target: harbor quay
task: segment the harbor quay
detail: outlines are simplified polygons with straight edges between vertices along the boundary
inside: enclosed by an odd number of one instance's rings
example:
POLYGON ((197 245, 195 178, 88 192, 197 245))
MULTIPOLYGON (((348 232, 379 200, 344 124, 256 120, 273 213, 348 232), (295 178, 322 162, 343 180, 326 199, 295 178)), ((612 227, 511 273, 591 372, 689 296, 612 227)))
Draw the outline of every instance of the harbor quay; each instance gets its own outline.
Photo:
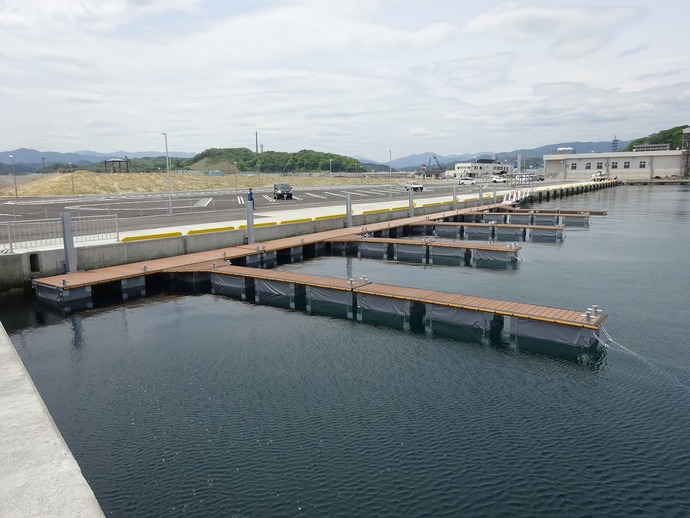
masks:
MULTIPOLYGON (((491 311, 529 320, 539 327, 559 319, 572 329, 595 331, 605 318, 602 314, 585 315, 578 311, 568 314, 557 308, 535 307, 532 321, 524 308, 507 304, 502 308, 485 306, 486 301, 439 298, 430 300, 429 294, 396 291, 395 287, 364 282, 344 280, 325 286, 329 293, 324 293, 313 279, 283 278, 260 265, 272 251, 300 248, 304 254, 305 241, 314 240, 313 234, 327 233, 331 241, 349 243, 355 234, 355 240, 377 246, 375 239, 399 240, 389 229, 404 226, 394 222, 425 224, 427 217, 440 225, 453 226, 462 211, 508 210, 502 199, 515 194, 504 192, 495 200, 493 194, 480 198, 429 200, 422 206, 356 206, 350 215, 332 207, 317 214, 283 213, 280 220, 265 218, 252 229, 247 228, 246 221, 225 222, 211 228, 159 229, 123 236, 120 242, 95 243, 76 247, 77 274, 105 268, 136 268, 138 277, 155 273, 155 262, 183 258, 187 262, 162 268, 190 274, 195 272, 221 279, 216 284, 219 293, 233 291, 238 279, 254 279, 248 286, 265 295, 286 283, 295 286, 311 286, 312 300, 327 302, 337 293, 353 294, 376 313, 382 307, 375 302, 382 298, 409 309, 416 308, 415 301, 427 304, 427 313, 439 316, 427 320, 431 326, 448 323, 464 312, 491 311), (239 263, 226 262, 232 250, 243 250, 239 263), (280 240, 297 240, 289 246, 280 246, 280 240), (192 254, 211 254, 194 262, 192 254), (254 239, 247 243, 251 229, 254 239)), ((2 407, 2 454, 3 466, 0 516, 103 516, 98 502, 58 430, 3 327, 0 332, 2 407)), ((66 258, 64 248, 39 249, 17 247, 17 253, 0 255, 3 292, 24 291, 31 282, 47 286, 52 282, 58 293, 78 287, 63 270, 66 258)), ((614 187, 618 182, 583 183, 523 191, 521 201, 537 203, 542 200, 585 193, 595 189, 614 187)), ((345 296, 355 319, 367 322, 366 311, 357 313, 357 304, 345 296)), ((427 258, 430 243, 417 244, 427 258)), ((313 242, 326 242, 323 235, 313 242)), ((125 293, 136 293, 136 285, 125 293)))

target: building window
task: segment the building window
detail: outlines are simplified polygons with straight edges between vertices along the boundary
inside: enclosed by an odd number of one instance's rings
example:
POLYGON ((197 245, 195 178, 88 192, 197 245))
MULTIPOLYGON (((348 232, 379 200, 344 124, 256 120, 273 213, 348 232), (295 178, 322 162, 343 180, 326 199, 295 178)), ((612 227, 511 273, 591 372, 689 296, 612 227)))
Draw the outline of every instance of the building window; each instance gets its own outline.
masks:
POLYGON ((630 162, 628 161, 624 161, 623 166, 624 169, 629 169, 630 167, 630 162))
POLYGON ((590 162, 586 162, 585 165, 585 170, 591 170, 591 164, 590 162))
POLYGON ((639 166, 640 169, 645 169, 646 167, 646 161, 640 161, 639 166))
POLYGON ((603 168, 603 162, 597 162, 597 166, 596 166, 598 170, 604 169, 603 168))
POLYGON ((618 163, 617 161, 613 161, 612 163, 611 161, 611 169, 618 169, 618 163))
POLYGON ((572 162, 570 165, 571 170, 577 170, 577 164, 576 162, 572 162))

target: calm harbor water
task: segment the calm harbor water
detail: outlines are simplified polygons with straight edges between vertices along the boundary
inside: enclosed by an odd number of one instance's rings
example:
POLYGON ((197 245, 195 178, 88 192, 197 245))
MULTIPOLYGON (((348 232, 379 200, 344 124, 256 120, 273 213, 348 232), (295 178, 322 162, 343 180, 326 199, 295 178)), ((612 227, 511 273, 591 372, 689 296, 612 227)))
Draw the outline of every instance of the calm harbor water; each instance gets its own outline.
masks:
POLYGON ((590 228, 570 230, 562 244, 522 243, 522 261, 516 270, 485 270, 463 267, 430 267, 372 260, 328 258, 282 267, 288 270, 406 285, 576 309, 598 304, 609 317, 605 327, 615 341, 597 361, 577 362, 500 347, 466 343, 251 304, 210 295, 164 295, 62 317, 27 304, 1 309, 1 320, 105 512, 114 516, 551 516, 690 516, 690 346, 688 338, 690 191, 687 187, 621 187, 552 202, 550 206, 610 209, 606 217, 593 217, 590 228))

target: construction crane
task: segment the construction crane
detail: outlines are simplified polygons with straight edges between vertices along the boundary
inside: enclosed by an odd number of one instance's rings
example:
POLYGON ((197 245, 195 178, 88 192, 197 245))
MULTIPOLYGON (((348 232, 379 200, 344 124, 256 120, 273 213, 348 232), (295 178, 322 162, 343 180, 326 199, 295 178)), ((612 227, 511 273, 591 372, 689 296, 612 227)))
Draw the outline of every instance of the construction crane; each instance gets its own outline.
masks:
POLYGON ((431 165, 432 157, 438 166, 439 170, 439 171, 437 175, 439 177, 443 174, 445 170, 441 165, 436 156, 433 156, 429 158, 429 160, 427 170, 428 173, 431 173, 431 165))

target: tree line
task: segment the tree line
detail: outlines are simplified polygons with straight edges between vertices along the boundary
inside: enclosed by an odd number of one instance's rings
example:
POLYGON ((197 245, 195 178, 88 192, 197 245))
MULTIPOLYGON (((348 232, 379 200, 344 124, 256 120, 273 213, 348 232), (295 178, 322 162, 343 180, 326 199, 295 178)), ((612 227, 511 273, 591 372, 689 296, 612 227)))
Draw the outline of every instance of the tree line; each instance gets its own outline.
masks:
MULTIPOLYGON (((211 170, 216 169, 227 173, 253 171, 265 173, 326 172, 367 172, 370 167, 351 157, 336 154, 305 150, 294 153, 270 151, 257 153, 247 148, 210 148, 190 158, 169 157, 171 170, 211 170), (203 160, 203 167, 198 166, 203 160)), ((35 169, 35 172, 69 172, 77 169, 98 172, 112 172, 113 166, 104 162, 98 162, 90 164, 71 164, 64 162, 58 162, 35 169)), ((157 157, 127 158, 129 172, 166 172, 166 156, 157 157)), ((126 172, 127 166, 115 164, 115 172, 126 172)))
POLYGON ((362 172, 367 169, 360 161, 350 157, 331 153, 326 153, 309 150, 302 150, 295 153, 272 151, 257 153, 247 148, 210 148, 189 159, 179 160, 179 164, 183 167, 191 167, 195 164, 205 159, 209 167, 213 164, 231 164, 241 171, 257 171, 269 173, 319 172, 362 172))
POLYGON ((634 147, 644 144, 670 144, 670 149, 682 149, 683 145, 683 130, 689 126, 687 125, 682 125, 669 129, 660 131, 645 137, 634 140, 626 147, 625 151, 632 151, 634 147))

